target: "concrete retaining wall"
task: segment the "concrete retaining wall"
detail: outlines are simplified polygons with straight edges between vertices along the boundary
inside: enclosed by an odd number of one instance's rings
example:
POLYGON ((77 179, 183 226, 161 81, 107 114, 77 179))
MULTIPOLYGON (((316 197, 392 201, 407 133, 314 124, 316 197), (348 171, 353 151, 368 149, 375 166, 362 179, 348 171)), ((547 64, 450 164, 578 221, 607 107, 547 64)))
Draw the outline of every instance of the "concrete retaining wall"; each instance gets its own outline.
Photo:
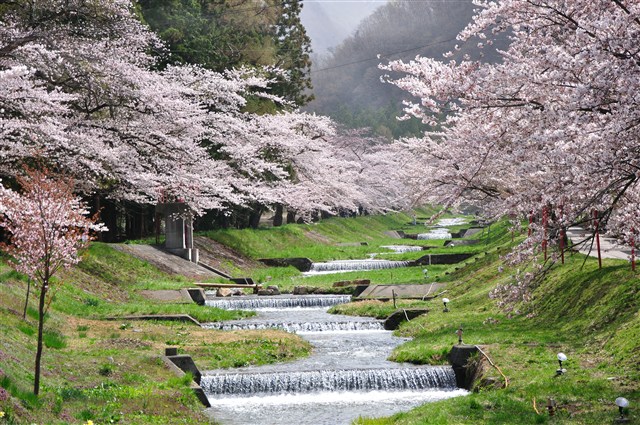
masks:
POLYGON ((475 345, 460 344, 453 346, 448 356, 448 359, 454 370, 456 378, 456 385, 460 388, 471 390, 478 375, 479 362, 471 362, 469 361, 471 357, 476 355, 479 351, 475 345))
POLYGON ((192 359, 189 355, 176 355, 176 349, 172 348, 168 348, 166 352, 167 355, 161 357, 164 363, 175 373, 180 376, 183 376, 186 372, 191 372, 194 378, 194 380, 190 386, 196 396, 203 405, 207 407, 211 407, 210 403, 204 391, 199 385, 201 377, 201 374, 192 359))
POLYGON ((307 258, 277 258, 273 259, 263 259, 257 260, 270 267, 285 267, 292 266, 296 268, 302 272, 306 272, 310 270, 312 266, 312 261, 307 258))
POLYGON ((455 264, 463 261, 473 256, 473 254, 465 253, 461 253, 457 254, 429 254, 422 257, 410 263, 411 266, 424 265, 434 265, 455 264))
POLYGON ((413 319, 429 312, 429 309, 412 308, 414 309, 399 309, 392 313, 384 322, 384 330, 394 330, 398 328, 401 323, 412 320, 413 319))

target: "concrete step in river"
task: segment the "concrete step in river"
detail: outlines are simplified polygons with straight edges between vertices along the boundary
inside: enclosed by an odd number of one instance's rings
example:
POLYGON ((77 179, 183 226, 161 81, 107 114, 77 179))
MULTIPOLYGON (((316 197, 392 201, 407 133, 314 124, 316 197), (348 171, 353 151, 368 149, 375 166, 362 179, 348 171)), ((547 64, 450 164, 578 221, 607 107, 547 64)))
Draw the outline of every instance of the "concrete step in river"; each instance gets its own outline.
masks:
MULTIPOLYGON (((426 402, 463 395, 465 391, 456 388, 453 370, 449 367, 417 366, 386 361, 393 348, 408 339, 393 336, 391 332, 382 330, 379 320, 368 318, 331 315, 326 312, 329 297, 310 296, 307 307, 300 307, 299 296, 285 302, 299 305, 295 307, 256 306, 257 318, 220 325, 207 325, 213 328, 240 327, 254 328, 258 326, 283 328, 299 334, 314 346, 313 355, 294 362, 255 367, 208 371, 203 372, 202 385, 212 405, 208 411, 214 419, 224 425, 334 425, 349 424, 359 416, 384 416, 409 409, 426 402)), ((332 303, 348 302, 344 297, 334 297, 332 303)))

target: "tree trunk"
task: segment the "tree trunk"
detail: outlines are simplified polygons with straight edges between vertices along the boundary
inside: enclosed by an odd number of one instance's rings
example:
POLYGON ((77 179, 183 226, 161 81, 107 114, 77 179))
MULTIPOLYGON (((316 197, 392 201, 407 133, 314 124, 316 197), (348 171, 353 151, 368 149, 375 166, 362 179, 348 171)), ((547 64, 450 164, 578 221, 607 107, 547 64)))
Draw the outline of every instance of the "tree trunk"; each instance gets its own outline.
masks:
POLYGON ((38 310, 39 315, 38 320, 38 328, 37 349, 35 362, 34 383, 34 395, 39 395, 41 367, 41 361, 43 346, 43 335, 44 315, 46 295, 48 287, 48 279, 44 279, 42 285, 40 295, 38 310))
POLYGON ((26 316, 27 312, 29 298, 30 294, 31 278, 28 278, 28 285, 25 303, 23 314, 23 320, 26 320, 26 316))
MULTIPOLYGON (((96 193, 93 198, 94 202, 94 211, 91 212, 94 214, 101 214, 101 202, 100 195, 96 193)), ((97 240, 101 242, 103 242, 103 232, 97 232, 97 240)))
POLYGON ((283 222, 283 216, 284 210, 282 205, 277 203, 276 207, 273 222, 273 226, 276 227, 282 226, 283 222))
POLYGON ((296 222, 296 213, 293 211, 288 211, 287 214, 287 224, 292 224, 296 222))
POLYGON ((116 242, 119 236, 118 215, 118 210, 114 202, 105 200, 100 214, 101 220, 108 228, 108 232, 100 232, 103 238, 102 240, 106 242, 116 242))
POLYGON ((262 206, 258 206, 257 208, 250 213, 249 220, 249 224, 251 228, 256 229, 259 227, 260 220, 263 210, 262 206))

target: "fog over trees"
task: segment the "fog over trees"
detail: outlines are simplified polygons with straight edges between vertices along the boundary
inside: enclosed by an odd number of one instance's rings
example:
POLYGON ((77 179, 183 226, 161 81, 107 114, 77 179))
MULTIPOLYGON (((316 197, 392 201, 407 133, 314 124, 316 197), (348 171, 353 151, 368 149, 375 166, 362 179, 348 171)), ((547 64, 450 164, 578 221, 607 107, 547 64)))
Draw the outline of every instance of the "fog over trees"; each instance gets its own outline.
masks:
MULTIPOLYGON (((389 137, 421 134, 424 128, 417 120, 398 122, 395 117, 401 115, 403 99, 408 96, 392 85, 381 83, 380 78, 386 73, 378 68, 379 64, 398 59, 409 60, 418 55, 425 57, 442 58, 445 52, 454 49, 456 36, 471 20, 475 6, 469 1, 443 1, 400 1, 389 3, 379 8, 359 25, 354 34, 347 38, 328 55, 317 55, 313 57, 312 77, 315 99, 306 109, 330 116, 337 121, 352 127, 373 127, 377 134, 389 137)), ((456 57, 462 58, 466 53, 475 58, 480 54, 476 46, 462 43, 456 57)), ((496 60, 496 54, 486 51, 484 60, 496 60)))

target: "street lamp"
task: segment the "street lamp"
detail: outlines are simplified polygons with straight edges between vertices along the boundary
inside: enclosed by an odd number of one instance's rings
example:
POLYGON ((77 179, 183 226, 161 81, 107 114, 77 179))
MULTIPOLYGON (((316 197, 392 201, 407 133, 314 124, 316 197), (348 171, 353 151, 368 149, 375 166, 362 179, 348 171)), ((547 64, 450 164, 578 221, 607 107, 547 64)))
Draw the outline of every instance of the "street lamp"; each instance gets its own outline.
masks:
POLYGON ((559 369, 556 370, 556 374, 559 375, 565 374, 567 370, 566 369, 562 367, 562 362, 566 361, 567 360, 567 356, 563 353, 559 353, 558 352, 557 357, 559 364, 559 369))
POLYGON ((622 397, 618 397, 617 399, 616 397, 615 403, 618 407, 619 409, 620 417, 615 420, 615 423, 626 423, 630 422, 629 418, 624 417, 624 409, 628 407, 629 406, 629 402, 626 398, 622 397))
POLYGON ((450 301, 448 298, 443 298, 442 300, 444 307, 443 313, 444 312, 449 312, 447 305, 450 301))

